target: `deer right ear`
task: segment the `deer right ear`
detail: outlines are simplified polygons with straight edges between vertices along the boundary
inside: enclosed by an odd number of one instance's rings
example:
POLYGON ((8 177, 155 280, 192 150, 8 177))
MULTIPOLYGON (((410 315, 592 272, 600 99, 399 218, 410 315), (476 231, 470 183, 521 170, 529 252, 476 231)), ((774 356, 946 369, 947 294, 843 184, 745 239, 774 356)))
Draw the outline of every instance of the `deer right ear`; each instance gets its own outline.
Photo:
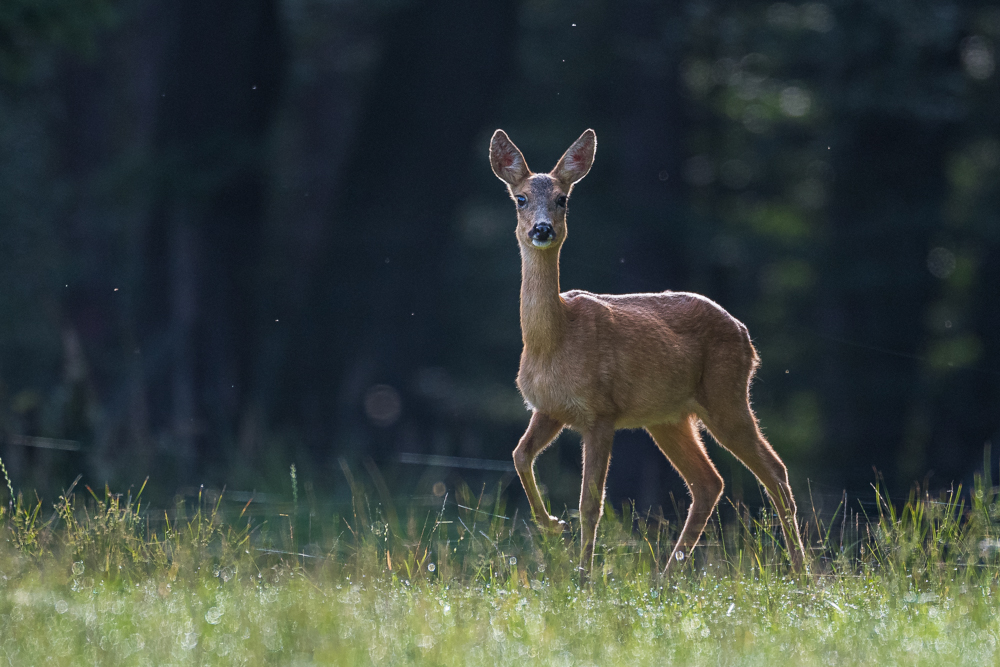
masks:
POLYGON ((504 131, 497 129, 492 137, 490 145, 490 160, 493 171, 498 178, 510 185, 516 185, 522 182, 530 173, 523 156, 519 149, 512 143, 504 131))

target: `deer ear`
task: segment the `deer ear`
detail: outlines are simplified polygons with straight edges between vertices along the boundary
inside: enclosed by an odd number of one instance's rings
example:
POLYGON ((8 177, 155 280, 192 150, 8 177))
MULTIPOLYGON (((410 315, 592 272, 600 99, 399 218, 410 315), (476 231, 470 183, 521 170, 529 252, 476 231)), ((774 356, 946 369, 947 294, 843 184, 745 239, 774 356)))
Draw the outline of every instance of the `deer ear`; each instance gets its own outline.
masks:
POLYGON ((516 185, 522 182, 530 173, 523 156, 519 149, 513 144, 504 131, 497 129, 492 137, 490 145, 490 163, 495 175, 509 185, 516 185))
POLYGON ((559 181, 567 186, 571 186, 583 178, 589 171, 594 161, 596 149, 596 133, 591 129, 587 129, 570 147, 564 154, 550 174, 559 181))

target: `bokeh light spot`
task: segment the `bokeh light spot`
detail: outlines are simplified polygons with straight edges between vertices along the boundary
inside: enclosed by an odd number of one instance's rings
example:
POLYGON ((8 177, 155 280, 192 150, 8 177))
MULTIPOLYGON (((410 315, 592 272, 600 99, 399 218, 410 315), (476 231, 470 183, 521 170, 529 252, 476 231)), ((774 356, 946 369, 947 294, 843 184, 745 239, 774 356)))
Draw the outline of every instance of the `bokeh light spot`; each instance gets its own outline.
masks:
POLYGON ((811 106, 811 98, 808 92, 796 86, 789 86, 781 91, 779 102, 782 112, 791 117, 801 117, 807 114, 811 106))
POLYGON ((387 427, 395 423, 401 414, 401 399, 398 392, 393 387, 386 385, 375 385, 369 389, 364 398, 364 408, 366 414, 372 422, 379 426, 387 427))
POLYGON ((760 104, 752 104, 746 108, 743 114, 742 121, 745 128, 749 131, 756 134, 762 134, 768 130, 768 113, 764 106, 760 104))
POLYGON ((810 2, 803 5, 801 9, 801 18, 803 27, 817 32, 824 33, 828 32, 833 29, 835 21, 832 12, 824 3, 816 2, 810 2))
POLYGON ((941 247, 936 247, 929 252, 927 259, 927 267, 931 274, 940 279, 946 279, 953 273, 956 267, 956 259, 954 254, 948 249, 941 247))
POLYGON ((993 47, 987 39, 981 36, 970 36, 963 41, 961 47, 961 54, 962 62, 968 75, 975 79, 982 80, 989 78, 995 69, 995 60, 993 47))
POLYGON ((796 30, 800 25, 800 16, 799 9, 791 4, 783 2, 778 2, 769 6, 766 12, 766 19, 769 25, 775 28, 783 30, 796 30))
POLYGON ((823 207, 826 202, 826 189, 820 180, 815 178, 811 178, 803 181, 794 189, 794 196, 796 200, 803 208, 816 210, 823 207))

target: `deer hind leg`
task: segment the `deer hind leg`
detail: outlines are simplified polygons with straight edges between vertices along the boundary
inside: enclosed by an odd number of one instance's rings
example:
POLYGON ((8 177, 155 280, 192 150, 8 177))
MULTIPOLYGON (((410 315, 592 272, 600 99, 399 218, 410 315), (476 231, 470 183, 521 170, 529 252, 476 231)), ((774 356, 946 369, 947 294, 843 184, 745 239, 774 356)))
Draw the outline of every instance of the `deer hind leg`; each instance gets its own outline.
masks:
POLYGON ((743 390, 739 394, 717 395, 707 401, 705 413, 700 415, 705 426, 717 441, 739 459, 757 478, 765 488, 777 512, 793 568, 799 571, 803 563, 803 548, 796 515, 796 506, 788 480, 787 470, 783 462, 764 437, 743 390))
POLYGON ((526 494, 536 522, 545 529, 562 529, 566 524, 549 514, 537 486, 533 467, 536 457, 552 442, 562 429, 564 424, 542 413, 535 411, 532 416, 528 428, 513 453, 514 464, 526 494))
POLYGON ((707 455, 699 434, 696 416, 690 415, 675 424, 660 424, 646 427, 654 441, 684 480, 691 495, 692 501, 684 526, 665 568, 664 572, 689 555, 699 539, 722 493, 724 484, 722 478, 707 455))
POLYGON ((606 482, 614 434, 614 426, 612 422, 599 422, 583 433, 583 470, 580 503, 581 541, 581 582, 586 582, 592 569, 597 527, 603 512, 606 482))

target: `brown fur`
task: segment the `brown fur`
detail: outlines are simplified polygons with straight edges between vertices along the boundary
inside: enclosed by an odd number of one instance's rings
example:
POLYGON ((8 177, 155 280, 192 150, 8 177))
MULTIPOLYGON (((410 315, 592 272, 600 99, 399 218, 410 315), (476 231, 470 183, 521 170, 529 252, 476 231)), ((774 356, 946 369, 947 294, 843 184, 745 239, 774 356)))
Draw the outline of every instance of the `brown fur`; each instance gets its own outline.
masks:
POLYGON ((644 427, 688 485, 692 500, 687 520, 667 566, 684 558, 696 544, 723 490, 723 480, 707 455, 699 434, 702 425, 758 477, 777 508, 794 567, 802 565, 802 547, 786 468, 761 433, 749 402, 749 385, 758 361, 746 327, 709 299, 696 294, 671 292, 601 296, 578 290, 559 293, 559 256, 567 235, 565 206, 558 203, 589 170, 595 156, 596 136, 589 129, 568 149, 550 174, 532 174, 518 148, 498 129, 491 140, 491 164, 496 175, 507 183, 512 198, 525 197, 526 202, 517 206, 518 222, 516 232, 522 256, 521 318, 523 347, 517 384, 533 415, 527 430, 514 452, 515 464, 537 523, 558 530, 563 523, 548 514, 534 477, 533 462, 565 426, 583 435, 583 479, 580 502, 582 554, 581 569, 585 578, 592 566, 595 535, 603 509, 605 483, 615 429, 644 427), (528 232, 538 223, 550 223, 556 236, 549 247, 535 247, 528 232))

